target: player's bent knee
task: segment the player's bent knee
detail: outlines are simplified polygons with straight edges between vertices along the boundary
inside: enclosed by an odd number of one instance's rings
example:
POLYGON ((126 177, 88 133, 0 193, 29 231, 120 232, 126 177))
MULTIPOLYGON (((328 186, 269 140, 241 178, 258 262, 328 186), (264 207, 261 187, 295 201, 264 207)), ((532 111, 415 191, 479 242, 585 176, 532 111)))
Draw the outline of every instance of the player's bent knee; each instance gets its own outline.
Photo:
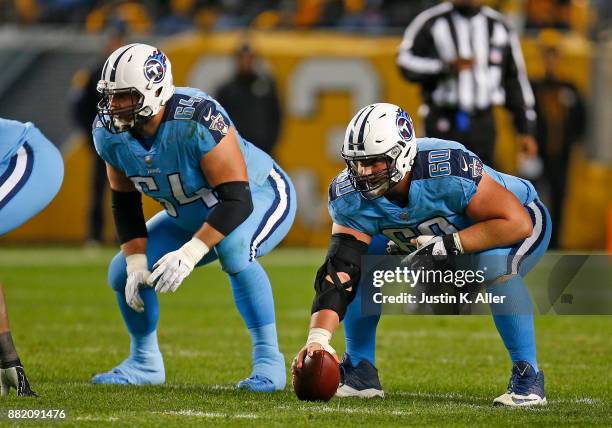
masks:
POLYGON ((220 256, 220 260, 222 267, 223 271, 230 275, 235 275, 243 271, 249 267, 252 262, 247 259, 249 258, 243 258, 233 257, 223 260, 220 256))
POLYGON ((228 245, 219 245, 217 248, 217 254, 223 271, 230 275, 234 275, 239 273, 248 268, 252 262, 250 259, 247 251, 242 249, 236 248, 236 246, 228 245))
POLYGON ((109 285, 113 290, 122 292, 124 291, 127 277, 126 270, 126 265, 125 258, 121 252, 118 252, 112 260, 109 265, 108 274, 108 281, 109 285))

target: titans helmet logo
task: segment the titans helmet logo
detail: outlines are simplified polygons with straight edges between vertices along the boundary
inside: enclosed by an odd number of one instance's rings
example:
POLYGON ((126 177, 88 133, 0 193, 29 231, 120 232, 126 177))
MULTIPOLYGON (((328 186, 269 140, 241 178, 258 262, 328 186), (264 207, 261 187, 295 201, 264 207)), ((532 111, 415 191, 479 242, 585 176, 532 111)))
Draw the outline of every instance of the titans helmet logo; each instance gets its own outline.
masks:
POLYGON ((396 124, 398 132, 403 141, 407 142, 412 138, 414 133, 413 124, 411 119, 409 115, 402 109, 398 109, 397 113, 396 124))
POLYGON ((153 54, 149 56, 145 62, 144 67, 144 74, 148 81, 155 83, 160 83, 164 79, 166 68, 166 57, 160 50, 156 50, 153 54))

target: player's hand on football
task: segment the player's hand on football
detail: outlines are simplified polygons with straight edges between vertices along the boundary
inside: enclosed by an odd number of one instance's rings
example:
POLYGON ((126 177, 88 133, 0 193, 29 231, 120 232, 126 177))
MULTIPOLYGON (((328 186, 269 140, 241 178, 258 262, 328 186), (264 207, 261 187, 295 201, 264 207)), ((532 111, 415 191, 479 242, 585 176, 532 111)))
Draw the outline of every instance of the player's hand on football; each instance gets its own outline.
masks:
POLYGON ((127 278, 125 290, 125 296, 127 304, 133 309, 138 312, 144 312, 144 303, 139 293, 141 287, 147 286, 147 281, 150 275, 148 268, 147 259, 146 255, 142 254, 134 254, 126 257, 126 264, 127 278))
MULTIPOLYGON (((295 374, 296 370, 301 369, 304 359, 308 356, 312 357, 315 351, 324 350, 324 346, 319 343, 314 342, 306 345, 302 347, 294 359, 291 366, 292 374, 295 374)), ((338 363, 340 362, 337 354, 334 349, 329 346, 327 350, 334 358, 338 363)))
POLYGON ((195 266, 209 250, 207 246, 197 238, 194 238, 175 251, 169 252, 157 261, 153 267, 153 271, 148 280, 148 284, 155 287, 155 290, 160 293, 175 292, 186 277, 191 273, 195 266))

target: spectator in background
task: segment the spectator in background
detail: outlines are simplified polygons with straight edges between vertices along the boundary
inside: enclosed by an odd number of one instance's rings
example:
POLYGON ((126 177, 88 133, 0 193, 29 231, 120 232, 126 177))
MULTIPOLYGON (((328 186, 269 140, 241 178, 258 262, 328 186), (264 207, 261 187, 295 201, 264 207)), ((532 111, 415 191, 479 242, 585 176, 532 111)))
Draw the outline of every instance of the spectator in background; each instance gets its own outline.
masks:
POLYGON ((553 27, 562 30, 569 30, 570 26, 571 0, 526 0, 524 8, 526 18, 525 29, 539 29, 547 27, 553 27))
POLYGON ((214 30, 219 31, 226 31, 246 27, 249 23, 249 18, 244 14, 247 7, 245 0, 218 0, 218 16, 214 25, 214 30))
POLYGON ((117 22, 111 28, 108 35, 108 39, 99 60, 93 68, 78 71, 73 80, 73 86, 70 101, 73 117, 78 127, 83 133, 87 140, 87 147, 90 153, 92 161, 91 178, 91 186, 89 194, 88 231, 87 240, 89 245, 99 245, 102 241, 102 236, 104 224, 104 210, 103 203, 105 194, 107 190, 106 169, 105 162, 95 153, 91 130, 93 121, 97 114, 97 105, 100 99, 100 95, 97 91, 96 87, 101 75, 103 66, 107 56, 118 48, 124 45, 126 27, 123 22, 117 22))
POLYGON ((166 36, 190 30, 194 28, 194 12, 195 0, 169 0, 169 11, 158 18, 158 19, 155 23, 155 35, 166 36))
POLYGON ((474 152, 488 165, 493 165, 496 137, 495 123, 492 106, 505 105, 512 113, 521 148, 529 157, 537 156, 537 145, 534 137, 536 116, 534 108, 534 96, 528 81, 518 36, 499 12, 482 5, 482 0, 452 0, 427 9, 417 16, 407 28, 398 52, 397 63, 405 79, 420 84, 425 105, 421 108, 425 119, 426 136, 458 141, 474 152))
POLYGON ((559 47, 560 35, 549 32, 542 32, 540 47, 545 72, 541 79, 532 82, 536 99, 536 110, 538 115, 537 134, 540 144, 539 149, 544 165, 544 177, 548 186, 550 201, 547 205, 550 209, 551 218, 553 226, 550 248, 559 248, 559 233, 561 225, 571 147, 584 135, 586 118, 583 100, 577 88, 570 82, 561 78, 558 71, 559 59, 559 47))
POLYGON ((236 54, 236 72, 229 82, 222 85, 215 97, 226 110, 234 122, 236 128, 242 136, 267 153, 272 153, 278 139, 281 123, 281 110, 274 77, 256 68, 257 57, 248 43, 243 43, 236 54))
POLYGON ((408 1, 404 0, 384 0, 382 7, 382 11, 385 16, 387 24, 391 27, 398 28, 406 28, 420 12, 439 3, 439 0, 412 0, 408 1))
POLYGON ((380 10, 382 0, 344 0, 344 14, 339 23, 339 27, 344 30, 353 31, 364 31, 371 34, 380 33, 384 32, 385 24, 384 17, 380 10))

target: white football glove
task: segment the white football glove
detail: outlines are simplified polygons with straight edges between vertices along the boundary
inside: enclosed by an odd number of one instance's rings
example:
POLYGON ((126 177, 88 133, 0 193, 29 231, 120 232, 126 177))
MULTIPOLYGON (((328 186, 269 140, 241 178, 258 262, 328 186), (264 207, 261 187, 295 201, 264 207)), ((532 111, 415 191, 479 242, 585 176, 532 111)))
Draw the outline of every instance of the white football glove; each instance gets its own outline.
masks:
POLYGON ((411 240, 411 244, 415 245, 417 250, 419 250, 428 245, 442 240, 442 236, 428 235, 421 235, 414 239, 411 240))
POLYGON ((150 275, 148 268, 147 256, 144 254, 133 254, 126 257, 127 269, 127 278, 125 290, 125 296, 127 304, 133 309, 138 312, 144 312, 144 303, 139 294, 140 287, 147 286, 147 281, 150 275))
POLYGON ((209 251, 208 246, 199 239, 194 237, 180 248, 178 250, 168 253, 158 260, 153 267, 153 271, 148 280, 148 285, 155 286, 155 290, 160 293, 165 293, 169 291, 175 292, 186 277, 191 273, 195 266, 209 251))

